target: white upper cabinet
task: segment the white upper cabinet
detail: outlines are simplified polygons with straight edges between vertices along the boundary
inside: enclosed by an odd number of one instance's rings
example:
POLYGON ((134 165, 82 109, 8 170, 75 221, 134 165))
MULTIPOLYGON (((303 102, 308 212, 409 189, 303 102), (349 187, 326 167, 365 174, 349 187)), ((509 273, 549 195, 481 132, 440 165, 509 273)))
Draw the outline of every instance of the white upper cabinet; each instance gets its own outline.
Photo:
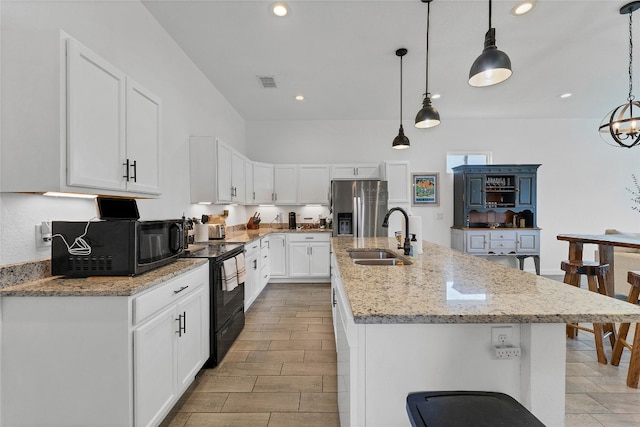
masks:
POLYGON ((382 166, 384 173, 382 179, 388 181, 388 204, 411 204, 411 198, 410 165, 408 161, 385 161, 382 166))
POLYGON ((234 203, 245 203, 245 164, 246 158, 241 154, 219 139, 212 137, 190 137, 190 181, 191 203, 215 203, 219 204, 234 203))
POLYGON ((252 201, 256 204, 274 204, 274 167, 270 164, 258 162, 252 162, 253 170, 253 190, 255 194, 252 201))
POLYGON ((274 203, 280 205, 292 205, 297 204, 297 169, 298 169, 297 165, 285 164, 274 165, 274 203))
POLYGON ((245 204, 249 205, 255 203, 254 178, 254 162, 253 162, 247 158, 245 160, 245 204))
POLYGON ((335 180, 376 179, 380 179, 380 168, 378 164, 338 164, 332 166, 331 179, 335 180))
POLYGON ((245 204, 245 179, 246 157, 233 149, 231 156, 231 199, 233 203, 245 204))
POLYGON ((126 109, 126 155, 125 166, 128 161, 127 190, 145 193, 160 194, 160 140, 161 100, 132 79, 127 76, 126 109))
POLYGON ((128 196, 147 196, 160 194, 160 100, 129 78, 120 70, 89 49, 62 32, 29 34, 3 30, 3 41, 7 40, 9 49, 3 49, 3 75, 21 75, 10 87, 3 85, 3 99, 2 178, 2 192, 40 192, 55 191, 128 196), (14 46, 21 46, 21 54, 14 46))
POLYGON ((299 165, 298 172, 298 183, 299 191, 298 202, 301 204, 316 204, 329 205, 330 179, 330 170, 328 165, 308 165, 299 165))
POLYGON ((83 46, 71 40, 67 40, 67 113, 68 185, 113 190, 125 190, 127 182, 124 178, 126 173, 125 106, 126 75, 119 70, 83 46))

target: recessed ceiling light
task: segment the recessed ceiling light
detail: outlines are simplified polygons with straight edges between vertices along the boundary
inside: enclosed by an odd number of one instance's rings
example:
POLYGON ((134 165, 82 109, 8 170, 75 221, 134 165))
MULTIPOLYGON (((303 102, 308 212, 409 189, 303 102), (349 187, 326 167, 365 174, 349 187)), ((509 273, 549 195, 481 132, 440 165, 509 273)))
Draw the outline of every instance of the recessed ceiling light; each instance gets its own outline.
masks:
POLYGON ((271 10, 274 15, 279 17, 283 17, 287 15, 288 13, 288 6, 286 3, 280 2, 276 2, 278 3, 274 3, 271 7, 271 10))
POLYGON ((571 97, 572 95, 572 93, 567 93, 569 92, 565 93, 564 93, 560 95, 561 100, 562 99, 565 99, 571 97))
POLYGON ((524 0, 526 1, 522 1, 517 4, 512 8, 511 13, 516 16, 520 16, 525 14, 529 12, 534 8, 535 4, 535 0, 524 0))
POLYGON ((300 102, 305 100, 303 99, 305 99, 303 95, 299 94, 294 97, 295 100, 300 102))
POLYGON ((438 99, 442 96, 441 95, 436 93, 432 95, 431 98, 434 99, 438 99))

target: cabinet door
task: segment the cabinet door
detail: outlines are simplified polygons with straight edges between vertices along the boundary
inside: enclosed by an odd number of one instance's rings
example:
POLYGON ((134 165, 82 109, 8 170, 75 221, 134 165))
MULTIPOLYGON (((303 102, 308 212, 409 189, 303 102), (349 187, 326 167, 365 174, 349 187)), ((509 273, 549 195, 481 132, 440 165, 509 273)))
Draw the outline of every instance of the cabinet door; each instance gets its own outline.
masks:
POLYGON ((177 353, 177 368, 178 390, 179 393, 186 389, 193 380, 196 374, 203 365, 207 358, 208 342, 205 336, 205 329, 203 323, 205 316, 208 320, 207 311, 208 302, 207 293, 207 288, 203 286, 198 289, 187 296, 177 305, 178 328, 177 353))
POLYGON ((305 242, 289 242, 289 276, 292 277, 309 276, 309 243, 305 242))
POLYGON ((518 254, 540 254, 540 230, 527 230, 525 231, 516 231, 517 251, 518 254))
POLYGON ((255 203, 254 178, 254 163, 247 159, 246 158, 245 167, 245 204, 250 205, 255 203))
POLYGON ((245 261, 246 265, 247 277, 245 283, 245 311, 247 311, 252 304, 259 293, 260 273, 259 258, 259 252, 247 257, 245 261))
POLYGON ((274 165, 274 181, 275 204, 286 205, 297 204, 297 165, 274 165))
POLYGON ((232 180, 231 184, 232 192, 232 201, 238 203, 245 203, 245 167, 246 157, 234 150, 232 153, 231 174, 232 180))
POLYGON ((379 165, 370 164, 372 165, 357 165, 356 170, 356 179, 380 179, 380 174, 379 165))
POLYGON ((408 161, 388 161, 384 163, 385 173, 384 179, 388 182, 388 204, 407 204, 411 203, 411 194, 410 190, 411 186, 409 163, 408 161))
POLYGON ((467 178, 467 192, 466 196, 465 203, 467 207, 481 208, 484 207, 484 175, 469 175, 467 178))
POLYGON ((124 190, 126 186, 124 171, 126 162, 125 143, 125 74, 83 46, 68 39, 67 52, 67 161, 67 184, 71 186, 80 186, 112 190, 124 190))
POLYGON ((128 191, 156 194, 160 194, 160 122, 161 104, 160 99, 131 79, 127 77, 126 110, 126 158, 129 162, 129 171, 125 173, 128 191))
POLYGON ((217 183, 217 203, 230 203, 232 200, 232 183, 231 179, 232 155, 232 150, 230 147, 218 140, 216 146, 217 183))
POLYGON ((298 199, 300 204, 320 204, 329 205, 330 170, 327 165, 300 165, 298 170, 299 186, 299 195, 298 199))
POLYGON ((479 231, 465 231, 466 243, 466 252, 479 254, 480 253, 487 253, 489 250, 489 232, 479 231))
POLYGON ((274 178, 273 165, 264 163, 254 162, 253 165, 253 177, 255 197, 254 202, 257 204, 272 204, 274 201, 274 190, 273 183, 274 178))
POLYGON ((518 203, 517 207, 522 208, 533 208, 535 204, 535 175, 517 175, 518 189, 518 203))
POLYGON ((286 234, 271 234, 269 246, 270 248, 271 270, 271 277, 286 277, 287 275, 286 239, 286 234))
POLYGON ((176 333, 178 329, 178 324, 175 306, 171 306, 133 331, 134 349, 134 378, 135 426, 152 426, 157 425, 162 421, 161 414, 167 413, 176 398, 176 333))
POLYGON ((330 273, 330 244, 326 242, 314 242, 309 244, 310 248, 309 274, 312 276, 325 277, 329 277, 330 273))

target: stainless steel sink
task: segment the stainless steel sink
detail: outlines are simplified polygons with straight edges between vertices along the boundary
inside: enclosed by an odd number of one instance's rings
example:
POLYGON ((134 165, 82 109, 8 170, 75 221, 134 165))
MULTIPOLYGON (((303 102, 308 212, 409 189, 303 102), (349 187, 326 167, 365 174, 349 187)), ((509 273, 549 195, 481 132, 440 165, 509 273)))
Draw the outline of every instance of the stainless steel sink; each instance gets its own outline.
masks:
POLYGON ((370 250, 360 250, 348 251, 349 256, 353 259, 362 260, 390 259, 394 259, 397 258, 397 255, 390 251, 382 249, 374 249, 370 250))
POLYGON ((359 265, 378 265, 387 266, 404 265, 404 261, 396 258, 382 258, 380 259, 354 259, 353 262, 359 265))

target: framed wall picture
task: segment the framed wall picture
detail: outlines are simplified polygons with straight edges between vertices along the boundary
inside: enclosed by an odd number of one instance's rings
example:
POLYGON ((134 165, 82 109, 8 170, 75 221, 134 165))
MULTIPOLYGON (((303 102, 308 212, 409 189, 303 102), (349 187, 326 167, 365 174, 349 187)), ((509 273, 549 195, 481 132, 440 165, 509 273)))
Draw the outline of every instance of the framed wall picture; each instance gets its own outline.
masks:
POLYGON ((417 206, 439 206, 439 173, 435 172, 433 173, 416 173, 412 174, 412 205, 417 206))

